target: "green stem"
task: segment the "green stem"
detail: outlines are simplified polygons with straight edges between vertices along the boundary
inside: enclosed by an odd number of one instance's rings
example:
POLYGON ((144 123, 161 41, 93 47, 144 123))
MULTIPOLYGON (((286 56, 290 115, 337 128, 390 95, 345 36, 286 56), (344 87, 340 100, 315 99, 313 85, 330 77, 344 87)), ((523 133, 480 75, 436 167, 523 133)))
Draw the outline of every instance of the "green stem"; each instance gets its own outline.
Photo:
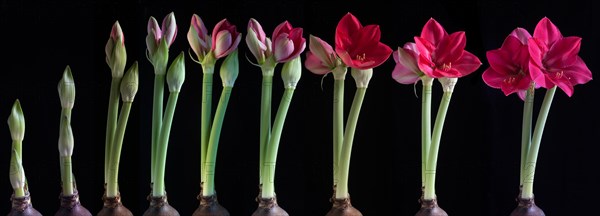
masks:
POLYGON ((437 160, 439 149, 442 132, 446 116, 447 110, 449 106, 452 94, 452 92, 444 92, 436 117, 431 144, 429 151, 428 160, 426 164, 425 177, 426 181, 424 198, 426 200, 431 200, 435 199, 435 184, 436 172, 437 160))
POLYGON ((151 149, 151 183, 154 183, 156 178, 156 159, 157 147, 161 130, 162 124, 163 107, 164 89, 164 84, 165 74, 163 73, 161 74, 155 74, 154 84, 152 118, 152 126, 151 149))
POLYGON ((62 189, 63 196, 68 196, 73 195, 74 188, 73 187, 72 165, 71 160, 71 156, 64 156, 66 157, 61 157, 62 167, 64 171, 64 179, 62 183, 63 185, 62 189))
POLYGON ((531 84, 527 91, 524 103, 523 117, 522 128, 521 150, 520 173, 520 186, 522 186, 525 178, 525 166, 527 158, 528 153, 531 145, 531 135, 532 117, 534 97, 534 83, 531 84))
POLYGON ((344 79, 335 79, 334 82, 333 110, 333 185, 336 186, 338 182, 339 159, 341 152, 341 147, 343 143, 343 129, 344 125, 343 120, 344 91, 344 79))
POLYGON ((215 194, 215 182, 214 180, 216 163, 217 153, 221 131, 225 114, 232 91, 232 87, 224 87, 215 113, 215 118, 212 125, 211 130, 210 139, 208 144, 207 155, 204 166, 204 170, 206 177, 205 182, 205 186, 203 189, 203 196, 211 196, 215 194))
POLYGON ((15 151, 18 157, 17 159, 20 161, 18 161, 21 165, 22 163, 22 141, 14 140, 12 142, 12 147, 15 151))
MULTIPOLYGON (((212 97, 213 81, 214 65, 209 66, 209 64, 205 64, 207 65, 202 65, 203 69, 203 78, 202 95, 201 118, 201 162, 201 167, 204 166, 207 155, 207 150, 210 137, 209 135, 210 131, 210 126, 212 111, 212 97)), ((206 176, 203 174, 201 176, 201 185, 206 181, 206 176)), ((205 173, 202 169, 201 173, 205 173)))
POLYGON ((547 91, 544 99, 537 119, 535 129, 533 135, 531 146, 527 156, 527 163, 525 166, 525 172, 526 174, 524 178, 523 189, 521 196, 522 199, 533 199, 533 187, 536 164, 542 136, 545 125, 547 118, 553 99, 557 86, 547 90, 547 91))
MULTIPOLYGON (((63 120, 65 116, 68 122, 70 122, 66 125, 70 125, 71 113, 71 109, 63 108, 61 110, 60 120, 59 120, 61 123, 59 127, 59 132, 63 132, 61 131, 64 130, 63 125, 63 120)), ((65 175, 64 164, 63 157, 59 156, 60 171, 61 177, 61 181, 64 185, 65 180, 66 182, 65 175)), ((64 190, 63 193, 64 195, 64 190)))
POLYGON ((118 175, 120 159, 121 151, 125 132, 127 124, 130 111, 131 110, 132 102, 123 102, 121 112, 118 120, 118 124, 115 136, 113 142, 113 147, 111 150, 111 160, 109 174, 109 180, 107 183, 107 197, 116 197, 118 194, 118 175))
POLYGON ((171 92, 169 96, 166 108, 160 135, 160 139, 157 146, 156 171, 156 177, 155 181, 153 185, 153 197, 165 196, 165 186, 164 181, 166 160, 168 143, 172 121, 179 93, 180 92, 171 92))
POLYGON ((425 179, 426 177, 425 172, 427 164, 428 155, 431 143, 431 106, 432 90, 432 86, 433 78, 424 78, 423 81, 422 102, 421 119, 422 124, 421 133, 421 159, 422 163, 421 168, 422 179, 421 177, 422 184, 422 188, 426 187, 425 186, 425 179))
POLYGON ((294 90, 293 88, 286 88, 283 96, 280 103, 273 125, 272 133, 269 142, 267 147, 266 145, 266 152, 263 167, 263 178, 262 180, 263 184, 261 198, 273 198, 275 195, 274 183, 276 162, 279 144, 284 124, 287 114, 289 107, 291 103, 294 90))
MULTIPOLYGON (((12 145, 13 151, 11 152, 10 171, 10 175, 9 173, 12 182, 12 177, 15 177, 12 175, 20 175, 23 170, 22 163, 20 158, 15 148, 16 146, 16 141, 13 141, 12 145)), ((26 192, 25 188, 27 183, 25 178, 25 185, 22 187, 14 188, 14 193, 15 197, 19 198, 25 196, 26 192)))
MULTIPOLYGON (((272 83, 273 75, 263 75, 262 82, 261 99, 260 122, 260 140, 259 175, 260 184, 263 185, 263 178, 262 180, 263 172, 263 166, 268 143, 271 135, 271 112, 272 90, 272 83)), ((273 74, 272 72, 269 74, 273 74)))
POLYGON ((348 187, 348 182, 351 153, 355 131, 364 98, 367 88, 365 87, 357 88, 357 89, 349 114, 345 130, 341 152, 339 159, 339 169, 338 184, 336 188, 336 198, 340 199, 349 198, 348 187))
POLYGON ((20 187, 22 188, 18 188, 14 189, 15 198, 20 198, 25 196, 25 191, 24 187, 20 187))
POLYGON ((112 148, 112 142, 116 128, 117 121, 118 109, 120 94, 120 86, 121 78, 112 78, 111 85, 108 110, 107 123, 106 135, 105 140, 105 155, 104 178, 105 178, 104 182, 106 183, 108 179, 108 172, 110 160, 110 151, 112 148))

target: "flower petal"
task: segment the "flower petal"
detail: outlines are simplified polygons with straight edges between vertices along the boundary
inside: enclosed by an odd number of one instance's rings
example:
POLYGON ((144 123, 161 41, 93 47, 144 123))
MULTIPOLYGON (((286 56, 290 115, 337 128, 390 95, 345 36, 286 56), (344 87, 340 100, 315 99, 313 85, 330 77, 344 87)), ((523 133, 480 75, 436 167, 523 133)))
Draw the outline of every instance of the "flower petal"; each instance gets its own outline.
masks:
POLYGON ((332 47, 326 42, 315 36, 311 35, 310 36, 309 48, 313 55, 318 58, 326 64, 330 66, 334 66, 335 62, 334 61, 335 59, 330 58, 331 54, 334 54, 334 51, 332 47))
POLYGON ((431 18, 430 18, 428 22, 425 25, 422 30, 420 37, 428 41, 434 45, 435 47, 445 36, 449 35, 448 34, 445 30, 435 19, 431 18))
POLYGON ((481 65, 482 64, 480 60, 473 54, 467 51, 464 51, 462 56, 452 64, 452 67, 460 72, 460 77, 465 76, 477 70, 481 65))
POLYGON ((553 45, 555 42, 563 37, 558 28, 546 17, 543 18, 543 19, 539 21, 535 28, 533 38, 537 38, 549 47, 553 45))
POLYGON ((276 27, 274 31, 272 36, 274 39, 278 37, 281 34, 285 33, 289 35, 290 31, 292 30, 292 26, 291 25, 288 21, 284 21, 277 26, 276 27))
POLYGON ((403 64, 397 63, 393 71, 392 72, 392 78, 398 82, 398 83, 405 84, 413 84, 419 80, 420 79, 419 75, 409 68, 404 66, 403 64))
POLYGON ((381 33, 378 25, 369 25, 356 32, 352 37, 353 42, 352 47, 346 50, 352 55, 361 55, 364 53, 366 53, 379 43, 381 33))
POLYGON ((215 44, 212 45, 216 48, 214 48, 214 54, 216 58, 220 58, 225 56, 227 55, 226 51, 230 48, 233 42, 232 40, 232 36, 229 31, 223 30, 216 34, 215 40, 215 44))
POLYGON ((350 13, 347 13, 339 22, 336 28, 335 43, 336 49, 338 48, 345 51, 348 47, 352 46, 352 35, 357 32, 362 28, 362 24, 358 20, 357 18, 350 13))
POLYGON ((518 72, 518 68, 515 67, 510 55, 512 55, 510 53, 504 50, 500 49, 496 50, 493 50, 486 52, 486 55, 491 68, 492 68, 497 72, 505 75, 514 74, 518 72))
POLYGON ((307 57, 305 63, 305 67, 310 71, 315 74, 317 74, 322 75, 330 72, 331 68, 325 64, 315 55, 310 51, 309 50, 306 54, 307 57))
POLYGON ((335 49, 337 54, 344 64, 349 67, 355 67, 355 65, 352 58, 351 58, 349 53, 348 52, 337 47, 335 49))
POLYGON ((570 83, 574 85, 587 83, 588 81, 592 80, 592 74, 590 70, 588 68, 583 60, 578 56, 577 56, 575 61, 572 65, 568 67, 563 69, 564 76, 565 76, 569 79, 570 83))
POLYGON ((259 42, 260 40, 263 44, 266 37, 266 35, 262 27, 258 21, 253 18, 252 17, 249 21, 248 26, 248 30, 252 29, 256 34, 256 37, 258 38, 259 42))
POLYGON ((420 71, 419 70, 417 62, 417 56, 413 51, 402 48, 398 48, 397 52, 393 52, 395 61, 400 64, 414 72, 420 71))
POLYGON ((171 12, 164 18, 162 24, 163 36, 169 46, 173 43, 176 37, 178 29, 176 23, 175 17, 173 12, 171 12))
MULTIPOLYGON (((536 65, 539 68, 543 67, 543 65, 542 60, 547 50, 547 48, 545 44, 536 38, 530 38, 528 44, 528 49, 530 57, 530 64, 532 63, 536 65)), ((532 79, 534 79, 535 80, 533 76, 532 79)))
POLYGON ((437 45, 435 50, 432 54, 432 59, 434 59, 434 62, 438 64, 444 64, 453 62, 460 58, 464 49, 466 45, 466 39, 464 31, 460 31, 451 34, 447 37, 442 38, 437 45))
POLYGON ((505 74, 497 71, 490 67, 483 72, 482 77, 483 81, 489 86, 493 88, 501 88, 501 86, 505 78, 505 74))
POLYGON ((422 38, 418 37, 414 37, 416 46, 419 53, 419 55, 421 55, 425 57, 431 61, 431 53, 434 51, 435 47, 433 44, 426 40, 422 38))
POLYGON ((532 61, 530 61, 529 68, 530 76, 531 78, 538 86, 543 87, 548 89, 554 87, 554 85, 551 80, 548 79, 544 71, 532 61))
POLYGON ((265 58, 266 45, 260 42, 260 41, 255 31, 251 28, 249 28, 245 40, 248 47, 251 52, 259 62, 264 60, 265 58))
POLYGON ((511 32, 510 36, 512 36, 518 39, 523 44, 528 44, 528 39, 532 37, 530 33, 526 30, 522 28, 517 28, 511 32))
POLYGON ((439 78, 433 76, 433 71, 435 66, 433 62, 427 57, 422 54, 420 54, 418 59, 418 63, 419 69, 423 72, 428 76, 434 78, 439 78))
POLYGON ((556 41, 552 47, 548 51, 545 56, 544 62, 548 67, 555 68, 563 68, 573 64, 577 58, 577 56, 580 50, 581 38, 577 37, 566 37, 556 41))
POLYGON ((273 49, 274 55, 276 61, 281 62, 282 60, 287 58, 293 53, 294 49, 294 42, 288 38, 288 37, 287 33, 283 33, 278 36, 275 40, 273 49))

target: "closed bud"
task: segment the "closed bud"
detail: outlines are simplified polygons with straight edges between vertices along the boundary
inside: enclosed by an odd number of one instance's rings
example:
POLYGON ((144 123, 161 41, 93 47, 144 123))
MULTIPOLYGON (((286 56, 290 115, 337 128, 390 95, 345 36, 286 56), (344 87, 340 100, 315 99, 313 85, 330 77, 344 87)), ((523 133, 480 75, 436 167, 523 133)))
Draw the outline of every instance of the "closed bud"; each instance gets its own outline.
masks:
POLYGON ((120 87, 121 97, 123 102, 133 102, 136 94, 138 90, 139 80, 138 66, 138 62, 136 61, 128 70, 124 76, 121 82, 120 87))
POLYGON ((127 58, 126 49, 124 43, 124 36, 121 28, 118 21, 116 21, 113 26, 111 32, 110 37, 105 47, 106 61, 111 69, 113 79, 114 78, 119 78, 123 76, 123 74, 127 58))
POLYGON ((239 73, 239 69, 238 50, 236 49, 231 53, 227 56, 221 65, 220 72, 221 79, 224 87, 233 87, 236 79, 237 79, 239 73))
POLYGON ((284 83, 284 87, 287 88, 295 89, 297 84, 300 79, 302 70, 302 65, 301 60, 299 55, 291 60, 283 64, 282 73, 281 75, 284 83))
POLYGON ((19 100, 17 99, 14 104, 11 111, 11 115, 9 116, 8 123, 9 129, 11 133, 11 137, 13 141, 22 141, 24 137, 25 131, 25 121, 24 116, 19 100))
POLYGON ((58 90, 59 96, 61 103, 61 107, 67 109, 72 109, 74 105, 75 99, 75 92, 76 94, 74 80, 69 66, 67 66, 64 71, 62 78, 59 82, 58 85, 58 90))
POLYGON ((171 92, 180 92, 180 91, 185 79, 185 56, 183 52, 181 52, 175 59, 171 64, 168 71, 167 76, 166 78, 170 93, 171 92))

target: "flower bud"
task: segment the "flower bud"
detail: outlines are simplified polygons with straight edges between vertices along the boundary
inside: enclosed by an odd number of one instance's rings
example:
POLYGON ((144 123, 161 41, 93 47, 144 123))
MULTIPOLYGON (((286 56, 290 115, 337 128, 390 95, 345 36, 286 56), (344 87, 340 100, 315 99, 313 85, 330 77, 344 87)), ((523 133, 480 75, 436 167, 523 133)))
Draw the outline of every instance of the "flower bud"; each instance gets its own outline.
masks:
POLYGON ((11 111, 11 115, 9 116, 8 123, 9 129, 11 133, 11 137, 13 141, 22 141, 24 137, 25 131, 25 121, 22 109, 19 100, 17 99, 14 103, 14 104, 11 111))
POLYGON ((62 78, 59 82, 58 85, 58 90, 59 96, 61 103, 61 107, 65 109, 72 109, 74 105, 75 99, 75 92, 76 94, 74 80, 69 66, 67 66, 64 71, 62 78))
POLYGON ((355 80, 357 88, 367 88, 370 80, 372 77, 373 70, 372 68, 363 70, 355 68, 352 68, 351 70, 351 74, 352 76, 355 80))
POLYGON ((168 46, 172 45, 177 35, 178 27, 177 29, 176 20, 174 14, 174 12, 170 12, 163 20, 162 25, 162 39, 166 41, 168 46))
POLYGON ((170 93, 171 92, 180 92, 180 91, 185 79, 185 57, 183 52, 181 52, 172 63, 170 67, 166 76, 168 76, 166 78, 170 93))
POLYGON ((60 156, 63 157, 72 156, 74 145, 74 140, 73 135, 72 128, 69 121, 67 116, 63 116, 61 122, 59 138, 58 143, 58 148, 60 156))
POLYGON ((112 77, 119 78, 123 76, 123 74, 127 58, 127 55, 124 43, 124 36, 121 28, 118 21, 116 21, 113 26, 111 32, 110 37, 105 47, 106 61, 110 68, 112 73, 112 77))
POLYGON ((227 56, 221 65, 220 72, 221 79, 224 87, 233 87, 236 79, 237 79, 239 73, 239 69, 238 50, 236 49, 231 53, 227 56))
POLYGON ((237 32, 236 26, 231 24, 227 19, 223 19, 214 27, 212 35, 212 45, 211 49, 214 55, 215 59, 218 59, 224 57, 232 52, 236 49, 240 42, 242 37, 241 33, 237 32))
POLYGON ((198 15, 194 14, 192 17, 190 27, 187 36, 188 41, 192 49, 196 55, 198 59, 198 61, 202 62, 207 53, 210 52, 212 39, 208 34, 208 30, 202 20, 198 15))
POLYGON ((251 18, 248 24, 248 33, 245 40, 247 45, 249 49, 255 57, 259 65, 264 63, 265 60, 269 54, 266 53, 268 49, 266 43, 266 36, 260 24, 257 20, 251 18))
POLYGON ((123 102, 133 102, 136 94, 138 90, 139 80, 138 66, 138 62, 136 61, 129 69, 124 76, 121 82, 120 87, 121 97, 123 102))
POLYGON ((451 78, 441 77, 443 78, 438 78, 438 80, 441 84, 443 89, 443 92, 447 93, 448 92, 453 92, 453 90, 458 80, 458 78, 451 78))
POLYGON ((295 89, 297 84, 300 79, 302 70, 302 66, 300 56, 298 56, 283 64, 282 73, 281 75, 284 83, 284 88, 288 88, 295 89))

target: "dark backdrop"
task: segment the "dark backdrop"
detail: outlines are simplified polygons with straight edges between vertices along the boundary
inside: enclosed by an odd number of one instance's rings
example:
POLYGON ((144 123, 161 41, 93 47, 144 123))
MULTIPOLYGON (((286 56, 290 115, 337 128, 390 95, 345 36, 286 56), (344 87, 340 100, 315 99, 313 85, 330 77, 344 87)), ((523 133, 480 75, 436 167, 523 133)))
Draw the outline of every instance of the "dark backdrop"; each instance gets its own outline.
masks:
MULTIPOLYGON (((537 22, 546 15, 557 25, 565 36, 577 35, 583 38, 580 55, 595 74, 598 70, 598 5, 592 1, 527 2, 523 1, 405 1, 401 2, 351 1, 199 1, 183 3, 162 1, 37 1, 0 1, 1 84, 0 89, 0 119, 7 119, 14 99, 20 99, 25 113, 27 130, 23 146, 24 162, 34 206, 45 215, 52 215, 58 209, 60 186, 57 146, 60 105, 56 86, 66 65, 71 65, 77 88, 77 96, 72 123, 75 135, 74 168, 82 203, 95 215, 102 206, 103 156, 107 105, 111 73, 105 62, 104 47, 114 21, 119 20, 125 34, 129 67, 135 59, 140 63, 140 89, 133 106, 121 156, 120 183, 124 204, 137 216, 148 207, 151 117, 153 70, 145 55, 146 24, 149 17, 154 16, 159 20, 174 10, 179 28, 177 39, 171 48, 171 59, 181 51, 188 51, 187 33, 192 14, 199 14, 210 29, 221 19, 228 18, 245 36, 248 18, 257 18, 269 36, 276 25, 286 20, 304 29, 304 37, 312 33, 333 44, 336 24, 346 12, 351 12, 365 24, 380 24, 383 42, 394 48, 412 40, 429 18, 434 17, 450 32, 465 30, 468 40, 467 49, 479 57, 484 64, 476 72, 459 80, 448 112, 439 155, 437 190, 440 205, 451 215, 508 215, 514 207, 518 189, 522 103, 515 95, 507 97, 482 83, 481 74, 488 66, 485 51, 498 48, 506 36, 516 27, 523 27, 532 32, 537 22)), ((350 191, 354 205, 366 215, 412 215, 419 209, 420 181, 420 100, 415 94, 415 86, 398 84, 389 76, 395 64, 391 58, 376 69, 362 109, 354 143, 350 176, 350 191)), ((600 178, 597 172, 598 135, 600 131, 597 100, 600 88, 596 81, 575 88, 575 93, 570 99, 560 89, 556 95, 542 141, 534 190, 537 203, 549 215, 591 215, 585 212, 598 200, 600 178)), ((279 202, 291 215, 323 215, 330 209, 331 183, 331 126, 332 76, 322 78, 305 70, 292 102, 283 133, 278 157, 276 186, 279 202)), ((225 118, 218 158, 216 179, 220 202, 234 215, 250 215, 256 207, 258 176, 259 106, 261 71, 247 62, 244 56, 252 57, 243 40, 240 46, 240 73, 225 118)), ((186 58, 187 74, 176 111, 169 145, 166 184, 170 203, 183 215, 190 215, 198 205, 200 136, 201 66, 186 58)), ((0 157, 1 212, 8 213, 12 188, 7 179, 11 139, 5 123, 0 125, 0 139, 3 145, 0 157)), ((346 113, 355 91, 353 80, 349 76, 346 82, 346 113)), ((273 95, 275 111, 283 89, 277 72, 273 95)), ((442 89, 435 83, 433 102, 434 116, 442 89)), ((536 93, 536 114, 545 90, 536 93)), ((221 88, 215 84, 215 101, 221 88)))

